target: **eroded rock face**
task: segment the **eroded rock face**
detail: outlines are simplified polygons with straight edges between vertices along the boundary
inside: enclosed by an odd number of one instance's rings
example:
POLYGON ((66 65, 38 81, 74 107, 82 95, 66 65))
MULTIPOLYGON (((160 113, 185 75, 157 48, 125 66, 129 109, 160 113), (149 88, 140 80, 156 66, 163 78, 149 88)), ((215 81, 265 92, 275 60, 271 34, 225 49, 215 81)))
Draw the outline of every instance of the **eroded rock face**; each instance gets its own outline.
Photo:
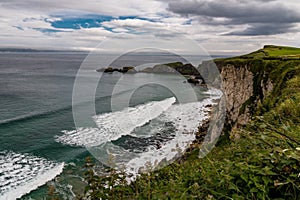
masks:
POLYGON ((265 84, 262 80, 261 85, 264 99, 269 95, 272 90, 273 90, 274 86, 270 79, 269 78, 265 84))
POLYGON ((240 110, 242 106, 253 94, 253 75, 248 66, 239 67, 231 65, 227 65, 222 67, 221 71, 221 75, 223 83, 223 88, 225 93, 226 99, 226 106, 228 122, 229 124, 233 124, 237 121, 237 124, 243 124, 247 123, 250 119, 250 115, 246 108, 244 113, 240 115, 240 110))
POLYGON ((252 116, 250 109, 250 106, 256 108, 259 102, 263 101, 270 93, 273 90, 274 86, 272 82, 268 77, 268 74, 264 74, 260 84, 255 86, 255 90, 263 92, 261 95, 254 93, 253 89, 254 79, 254 75, 250 69, 251 66, 244 65, 242 66, 237 66, 230 64, 226 65, 219 66, 222 81, 222 85, 226 98, 227 123, 234 127, 248 123, 252 116), (249 100, 252 98, 252 101, 249 100))

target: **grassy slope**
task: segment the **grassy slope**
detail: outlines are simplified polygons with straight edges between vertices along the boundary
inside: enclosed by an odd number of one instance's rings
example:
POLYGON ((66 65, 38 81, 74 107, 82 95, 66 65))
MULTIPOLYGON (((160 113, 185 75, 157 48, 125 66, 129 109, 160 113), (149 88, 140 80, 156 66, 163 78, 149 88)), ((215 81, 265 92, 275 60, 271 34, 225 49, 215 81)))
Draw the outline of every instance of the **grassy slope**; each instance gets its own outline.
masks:
MULTIPOLYGON (((270 46, 263 49, 271 56, 277 55, 279 60, 264 60, 262 55, 261 50, 245 56, 228 59, 218 60, 218 62, 227 62, 235 64, 250 64, 257 75, 256 80, 260 78, 259 71, 268 71, 269 76, 275 84, 275 88, 271 94, 255 111, 255 118, 245 127, 231 131, 229 135, 220 139, 218 144, 209 155, 202 159, 198 159, 198 150, 196 149, 186 155, 184 159, 150 174, 145 174, 129 186, 118 186, 109 191, 103 191, 109 195, 109 199, 300 199, 300 105, 300 61, 292 60, 280 60, 283 56, 295 57, 300 53, 300 49, 285 47, 276 47, 270 46)), ((93 188, 91 196, 95 198, 101 196, 101 183, 93 188)))
POLYGON ((295 57, 293 56, 299 57, 300 55, 300 49, 298 48, 292 47, 276 46, 268 45, 263 48, 265 49, 260 50, 257 52, 252 53, 252 55, 254 55, 260 53, 264 54, 266 56, 274 56, 279 57, 283 56, 288 57, 290 56, 295 57))

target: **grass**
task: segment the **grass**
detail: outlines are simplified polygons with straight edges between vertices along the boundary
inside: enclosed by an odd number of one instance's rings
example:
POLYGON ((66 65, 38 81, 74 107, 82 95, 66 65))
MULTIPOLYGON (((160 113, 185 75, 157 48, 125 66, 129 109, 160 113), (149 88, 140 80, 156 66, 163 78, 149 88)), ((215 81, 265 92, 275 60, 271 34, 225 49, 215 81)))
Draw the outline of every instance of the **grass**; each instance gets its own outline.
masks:
POLYGON ((279 46, 269 45, 265 45, 264 48, 252 53, 242 56, 240 57, 245 58, 266 58, 264 59, 272 58, 276 59, 281 58, 299 58, 300 56, 300 48, 293 47, 279 46))
POLYGON ((285 59, 296 60, 300 58, 300 48, 283 46, 265 45, 264 48, 260 49, 257 51, 244 55, 230 58, 220 59, 215 59, 216 62, 227 62, 225 63, 232 62, 242 62, 249 59, 255 59, 274 60, 281 60, 285 59))
POLYGON ((266 46, 263 51, 267 53, 267 55, 272 56, 299 56, 300 54, 300 48, 291 47, 277 46, 266 46))

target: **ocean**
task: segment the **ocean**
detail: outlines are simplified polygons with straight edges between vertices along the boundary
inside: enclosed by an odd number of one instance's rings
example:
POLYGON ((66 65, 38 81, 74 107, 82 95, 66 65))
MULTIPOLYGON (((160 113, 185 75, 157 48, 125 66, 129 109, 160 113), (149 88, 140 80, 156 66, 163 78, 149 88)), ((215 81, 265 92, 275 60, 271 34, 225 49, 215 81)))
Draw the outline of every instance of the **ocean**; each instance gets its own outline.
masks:
MULTIPOLYGON (((177 75, 149 74, 141 73, 124 75, 119 73, 103 74, 95 71, 115 56, 99 54, 97 61, 84 69, 84 85, 88 88, 93 87, 93 80, 101 77, 96 90, 94 101, 95 113, 89 111, 83 115, 89 123, 91 120, 94 124, 80 127, 74 123, 74 110, 88 110, 92 102, 83 102, 79 105, 74 105, 73 90, 78 71, 88 54, 83 53, 63 52, 36 52, 8 53, 2 52, 0 56, 0 200, 27 199, 43 199, 47 194, 49 185, 53 185, 64 199, 72 199, 76 193, 83 193, 83 187, 84 161, 87 156, 94 156, 100 163, 107 164, 110 155, 114 155, 116 164, 125 164, 127 172, 136 175, 141 167, 149 162, 153 164, 165 160, 171 160, 179 153, 173 149, 186 148, 195 138, 194 134, 186 134, 195 132, 200 122, 208 118, 208 110, 206 106, 213 103, 210 93, 205 87, 193 86, 184 82, 184 77, 177 75), (188 95, 193 94, 193 98, 188 95)), ((156 63, 165 63, 185 60, 180 57, 172 55, 144 55, 139 54, 123 56, 112 62, 112 66, 135 66, 156 63)), ((208 58, 197 56, 188 56, 195 64, 199 64, 203 60, 208 58)))

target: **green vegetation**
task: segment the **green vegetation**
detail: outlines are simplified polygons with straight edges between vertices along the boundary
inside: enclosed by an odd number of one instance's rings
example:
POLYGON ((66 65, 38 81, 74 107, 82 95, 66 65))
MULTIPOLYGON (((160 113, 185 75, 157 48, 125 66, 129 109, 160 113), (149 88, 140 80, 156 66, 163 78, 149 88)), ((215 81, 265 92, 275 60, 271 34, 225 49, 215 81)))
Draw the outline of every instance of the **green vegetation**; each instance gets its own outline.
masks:
POLYGON ((112 170, 110 179, 106 176, 100 176, 95 174, 88 163, 87 181, 88 185, 86 195, 93 199, 137 199, 296 199, 300 199, 300 68, 300 61, 294 60, 281 60, 282 56, 298 57, 292 53, 300 54, 300 49, 285 47, 266 46, 263 51, 258 51, 248 55, 229 59, 219 59, 215 62, 226 64, 232 64, 238 67, 248 65, 254 74, 254 95, 247 101, 244 106, 252 106, 253 118, 245 127, 235 128, 221 137, 216 147, 204 158, 198 158, 199 150, 196 146, 182 158, 176 162, 159 170, 149 173, 142 174, 136 181, 128 185, 124 181, 124 174, 112 170), (266 99, 261 98, 261 82, 265 82, 269 77, 274 84, 274 89, 266 99), (262 59, 266 53, 270 56, 279 56, 277 60, 262 59), (103 184, 108 184, 110 188, 105 188, 103 184))
POLYGON ((149 73, 175 73, 177 72, 183 75, 193 75, 200 76, 199 72, 193 65, 189 63, 185 64, 181 62, 176 62, 172 63, 168 63, 155 65, 152 69, 151 67, 141 70, 140 72, 149 73))
POLYGON ((300 55, 300 48, 291 47, 281 46, 266 45, 264 48, 255 52, 242 56, 244 58, 261 58, 268 59, 272 58, 276 59, 289 58, 295 58, 299 59, 300 55))
POLYGON ((282 46, 266 45, 265 44, 264 48, 254 52, 241 56, 231 58, 219 59, 215 59, 216 62, 224 61, 226 62, 233 61, 238 62, 242 62, 248 59, 252 59, 269 60, 299 60, 300 58, 300 48, 282 46))
POLYGON ((265 52, 270 56, 299 56, 300 54, 300 50, 299 48, 289 47, 267 46, 265 48, 265 52))
POLYGON ((182 67, 184 64, 181 62, 175 62, 173 63, 168 63, 164 64, 166 65, 173 68, 180 67, 182 67))

